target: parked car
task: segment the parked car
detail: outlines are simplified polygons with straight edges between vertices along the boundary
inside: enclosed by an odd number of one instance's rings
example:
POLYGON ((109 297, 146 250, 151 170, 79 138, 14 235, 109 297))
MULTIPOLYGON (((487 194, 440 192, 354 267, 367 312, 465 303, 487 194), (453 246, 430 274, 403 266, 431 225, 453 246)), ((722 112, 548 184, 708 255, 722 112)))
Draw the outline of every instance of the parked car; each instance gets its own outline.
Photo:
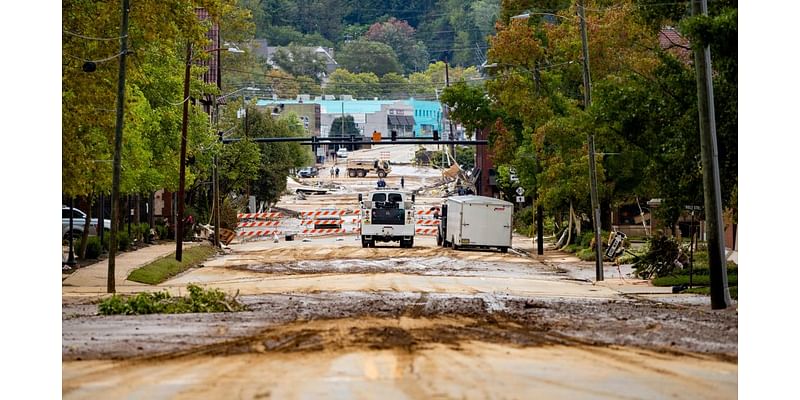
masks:
POLYGON ((317 177, 319 172, 317 167, 306 167, 302 168, 298 173, 299 178, 308 178, 317 177))
POLYGON ((340 158, 347 158, 348 156, 348 152, 346 148, 339 148, 336 153, 337 157, 340 158))
MULTIPOLYGON (((80 238, 83 233, 86 215, 84 212, 76 208, 72 208, 72 232, 75 238, 80 238)), ((70 209, 67 205, 62 205, 62 237, 65 241, 69 239, 70 227, 70 209)), ((97 231, 98 219, 92 217, 89 229, 89 235, 96 235, 97 231)), ((103 219, 103 226, 106 231, 110 231, 111 227, 110 219, 103 219)))

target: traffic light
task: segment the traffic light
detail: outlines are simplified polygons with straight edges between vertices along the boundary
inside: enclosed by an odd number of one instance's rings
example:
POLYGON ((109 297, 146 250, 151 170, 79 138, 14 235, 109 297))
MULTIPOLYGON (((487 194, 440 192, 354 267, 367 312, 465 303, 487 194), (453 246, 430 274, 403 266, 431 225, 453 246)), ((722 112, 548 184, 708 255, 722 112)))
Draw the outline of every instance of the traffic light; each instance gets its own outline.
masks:
POLYGON ((397 132, 396 130, 392 130, 391 133, 391 141, 397 141, 397 132))
POLYGON ((435 141, 439 141, 439 132, 438 130, 434 130, 433 133, 433 140, 435 141))

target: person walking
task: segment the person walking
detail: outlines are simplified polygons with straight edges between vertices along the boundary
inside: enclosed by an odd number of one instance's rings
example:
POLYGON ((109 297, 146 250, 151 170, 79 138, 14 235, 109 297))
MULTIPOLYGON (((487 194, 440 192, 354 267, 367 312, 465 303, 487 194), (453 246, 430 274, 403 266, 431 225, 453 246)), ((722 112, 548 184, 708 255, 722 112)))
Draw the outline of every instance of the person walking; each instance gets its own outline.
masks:
POLYGON ((335 172, 335 168, 332 166, 330 169, 330 176, 332 180, 334 177, 335 172))
POLYGON ((335 170, 335 177, 338 178, 339 176, 339 174, 340 170, 338 166, 337 166, 335 170))
POLYGON ((400 181, 401 188, 404 188, 404 178, 405 177, 401 176, 400 181))

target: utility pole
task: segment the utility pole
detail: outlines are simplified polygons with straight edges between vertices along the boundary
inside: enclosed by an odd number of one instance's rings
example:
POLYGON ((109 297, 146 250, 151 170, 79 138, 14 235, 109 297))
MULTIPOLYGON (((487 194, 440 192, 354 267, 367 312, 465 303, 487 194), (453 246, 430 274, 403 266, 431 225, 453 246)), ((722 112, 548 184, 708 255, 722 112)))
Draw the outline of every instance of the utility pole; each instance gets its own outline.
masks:
POLYGON ((184 212, 185 184, 185 169, 188 123, 189 97, 189 90, 191 74, 191 63, 192 47, 191 42, 188 42, 185 69, 183 114, 182 121, 180 156, 180 167, 178 201, 178 209, 176 215, 176 222, 177 226, 176 233, 176 254, 175 258, 177 262, 182 262, 182 246, 184 230, 184 220, 183 216, 184 212))
POLYGON ((121 164, 122 138, 124 118, 124 103, 128 26, 129 0, 122 0, 122 21, 120 47, 120 63, 118 77, 118 87, 116 107, 116 120, 113 165, 111 212, 111 228, 109 244, 109 253, 107 277, 107 293, 115 293, 115 256, 118 244, 117 245, 119 225, 119 199, 121 164))
MULTIPOLYGON (((712 309, 724 309, 730 306, 731 301, 728 286, 725 255, 720 183, 716 134, 710 47, 706 45, 702 47, 693 45, 698 97, 698 103, 702 166, 703 170, 704 201, 708 236, 707 240, 710 274, 711 303, 712 309)), ((692 15, 708 15, 707 0, 692 1, 692 15)))
MULTIPOLYGON (((450 139, 455 141, 455 136, 453 128, 452 119, 450 118, 449 107, 448 108, 448 122, 450 130, 450 139)), ((449 87, 449 61, 445 59, 445 73, 446 87, 449 87)), ((451 143, 451 151, 450 151, 453 161, 456 161, 455 145, 451 143)))
MULTIPOLYGON (((600 231, 600 215, 597 186, 597 180, 595 160, 594 135, 589 131, 587 135, 589 151, 590 177, 592 216, 595 240, 596 258, 596 280, 600 281, 604 280, 603 273, 603 260, 602 245, 600 231)), ((588 42, 585 19, 584 0, 578 0, 578 10, 580 22, 583 58, 583 72, 584 90, 585 110, 589 109, 591 102, 591 85, 589 59, 588 42)))

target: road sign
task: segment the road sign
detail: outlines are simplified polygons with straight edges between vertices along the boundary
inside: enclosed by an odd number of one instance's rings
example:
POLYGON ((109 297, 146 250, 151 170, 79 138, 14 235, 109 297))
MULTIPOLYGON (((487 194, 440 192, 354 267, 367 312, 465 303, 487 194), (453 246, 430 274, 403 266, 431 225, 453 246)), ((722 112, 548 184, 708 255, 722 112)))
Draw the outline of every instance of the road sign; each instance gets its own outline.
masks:
POLYGON ((516 190, 517 195, 521 196, 524 195, 525 191, 524 188, 520 187, 519 186, 516 190))
POLYGON ((516 202, 520 203, 524 203, 525 201, 525 197, 523 196, 516 196, 516 202))
POLYGON ((610 258, 614 258, 618 252, 620 246, 623 242, 627 236, 622 232, 615 232, 614 236, 606 251, 606 256, 610 258))
POLYGON ((519 181, 516 170, 514 168, 510 168, 509 170, 510 180, 513 182, 519 182, 519 181))

